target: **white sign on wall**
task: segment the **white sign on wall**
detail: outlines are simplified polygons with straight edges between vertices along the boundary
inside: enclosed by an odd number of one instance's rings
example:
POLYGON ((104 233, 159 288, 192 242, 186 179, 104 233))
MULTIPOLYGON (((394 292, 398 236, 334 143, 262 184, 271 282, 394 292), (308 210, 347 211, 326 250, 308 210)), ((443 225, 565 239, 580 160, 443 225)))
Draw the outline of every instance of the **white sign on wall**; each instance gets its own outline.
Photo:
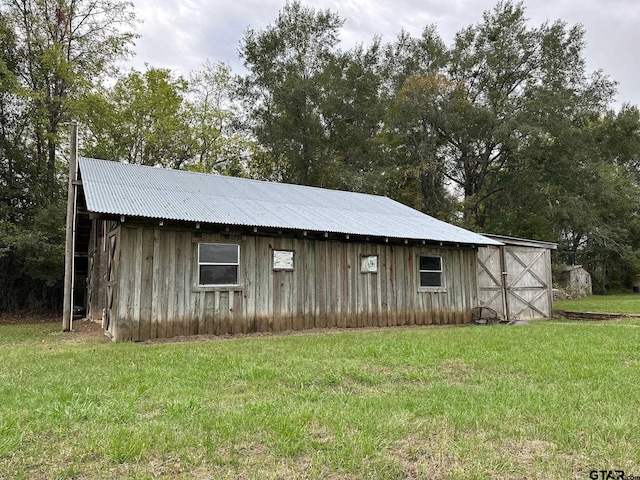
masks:
POLYGON ((294 270, 294 252, 286 250, 273 250, 273 270, 294 270))
POLYGON ((361 255, 361 273, 378 273, 378 255, 361 255))

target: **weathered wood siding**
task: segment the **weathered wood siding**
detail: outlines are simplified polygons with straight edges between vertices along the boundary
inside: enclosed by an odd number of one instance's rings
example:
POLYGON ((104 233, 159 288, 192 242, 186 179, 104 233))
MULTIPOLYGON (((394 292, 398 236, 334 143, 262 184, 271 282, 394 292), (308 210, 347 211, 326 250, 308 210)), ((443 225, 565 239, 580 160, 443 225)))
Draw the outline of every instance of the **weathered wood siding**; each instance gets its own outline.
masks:
POLYGON ((108 253, 106 247, 106 234, 105 229, 108 228, 106 222, 97 220, 92 220, 91 235, 89 244, 88 261, 87 296, 87 308, 86 317, 94 321, 102 321, 103 311, 106 306, 107 270, 107 261, 108 253))
POLYGON ((247 235, 210 234, 184 230, 123 225, 118 233, 117 274, 111 317, 113 340, 142 340, 183 335, 271 332, 317 328, 443 324, 457 324, 470 321, 470 309, 477 304, 476 253, 475 249, 348 242, 317 239, 247 235), (199 242, 240 244, 240 287, 197 287, 197 246, 199 242), (442 255, 446 288, 441 291, 419 292, 417 256, 421 254, 442 255), (293 271, 273 271, 272 266, 272 249, 295 251, 295 267, 293 271), (378 273, 360 273, 360 257, 364 254, 378 255, 378 273))
POLYGON ((552 302, 551 262, 550 249, 506 245, 502 247, 504 252, 504 264, 507 274, 506 278, 507 306, 509 313, 509 319, 531 319, 551 316, 552 302))
POLYGON ((500 247, 486 246, 478 248, 478 277, 479 305, 494 309, 503 319, 510 320, 520 319, 524 320, 551 316, 552 306, 551 253, 549 248, 506 244, 500 247))
POLYGON ((499 316, 504 319, 506 318, 505 303, 506 303, 503 273, 503 254, 502 247, 496 246, 483 246, 478 249, 478 294, 479 306, 490 308, 496 311, 499 316))

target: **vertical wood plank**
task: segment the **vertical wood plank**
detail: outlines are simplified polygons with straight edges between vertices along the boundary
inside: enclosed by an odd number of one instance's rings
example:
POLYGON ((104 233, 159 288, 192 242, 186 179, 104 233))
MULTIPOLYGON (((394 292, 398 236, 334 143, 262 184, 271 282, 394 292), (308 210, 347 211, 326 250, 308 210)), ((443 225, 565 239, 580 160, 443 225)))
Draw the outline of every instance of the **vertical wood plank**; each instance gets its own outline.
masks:
POLYGON ((152 313, 154 293, 153 289, 154 285, 154 230, 150 229, 144 229, 142 243, 142 285, 141 290, 139 339, 143 341, 151 338, 151 331, 152 313))
POLYGON ((153 269, 151 313, 151 318, 149 334, 149 338, 159 338, 159 328, 158 324, 161 319, 161 312, 159 296, 162 286, 161 265, 162 261, 161 256, 161 247, 160 232, 158 228, 154 228, 153 231, 153 269))
POLYGON ((118 314, 118 298, 117 289, 119 288, 118 267, 117 262, 118 256, 119 230, 108 235, 107 241, 108 247, 108 287, 106 293, 106 310, 107 332, 111 335, 113 340, 117 342, 117 335, 115 331, 117 322, 115 320, 118 314))
POLYGON ((184 256, 185 260, 184 275, 184 286, 185 290, 184 295, 185 300, 186 330, 185 335, 196 335, 199 331, 199 318, 198 311, 196 307, 196 303, 199 299, 199 292, 195 291, 194 287, 198 280, 195 276, 195 265, 193 261, 194 256, 197 255, 197 244, 192 241, 194 235, 188 231, 183 238, 184 244, 184 256))
POLYGON ((198 315, 198 334, 202 335, 207 333, 207 328, 206 305, 206 292, 198 292, 196 295, 198 299, 196 304, 198 315))
POLYGON ((243 310, 246 318, 247 327, 247 331, 255 332, 257 328, 256 323, 256 296, 255 292, 258 287, 256 279, 256 254, 257 250, 256 241, 256 237, 251 236, 247 238, 246 243, 241 247, 242 255, 243 286, 242 299, 244 306, 243 310))
POLYGON ((118 340, 126 341, 131 340, 131 327, 133 295, 133 290, 135 282, 134 276, 132 270, 134 270, 134 260, 132 257, 135 250, 135 236, 130 228, 120 228, 120 246, 119 277, 118 314, 117 318, 118 340))
POLYGON ((378 255, 378 273, 372 274, 370 276, 370 287, 372 294, 372 308, 373 312, 372 325, 375 326, 380 326, 380 320, 382 312, 381 300, 380 293, 380 256, 379 249, 377 245, 374 246, 373 254, 378 255))
POLYGON ((305 292, 305 305, 306 311, 309 316, 309 328, 315 328, 317 319, 316 312, 315 280, 317 268, 316 261, 316 242, 303 242, 307 245, 305 261, 305 281, 306 285, 305 292))
POLYGON ((416 315, 419 309, 417 303, 418 285, 416 259, 416 252, 414 247, 408 247, 406 250, 406 260, 407 264, 406 271, 406 285, 407 307, 406 309, 407 313, 407 321, 408 325, 416 325, 416 315))
MULTIPOLYGON (((327 316, 322 320, 322 325, 329 328, 338 326, 343 327, 346 313, 346 290, 344 286, 344 266, 341 247, 337 242, 328 242, 329 249, 327 259, 325 264, 318 264, 318 276, 328 275, 326 287, 328 292, 332 292, 327 316)), ((318 299, 319 303, 324 300, 318 299)))
POLYGON ((205 292, 205 300, 204 304, 205 308, 205 333, 213 335, 217 334, 218 312, 217 313, 218 298, 219 292, 205 292))
POLYGON ((397 325, 403 326, 407 324, 407 313, 406 313, 408 305, 407 280, 406 248, 402 246, 395 247, 395 261, 397 276, 396 274, 397 296, 397 325))
POLYGON ((248 324, 242 308, 243 304, 242 297, 243 299, 243 291, 237 291, 233 292, 229 291, 230 301, 230 316, 233 320, 234 326, 233 333, 248 333, 248 324))
POLYGON ((354 280, 354 288, 356 311, 356 327, 365 327, 367 322, 366 315, 366 306, 368 294, 366 283, 365 274, 360 273, 359 256, 359 250, 354 244, 347 244, 350 252, 350 261, 351 269, 354 280))
POLYGON ((388 299, 389 309, 388 326, 397 326, 397 282, 398 280, 396 270, 395 246, 389 245, 387 249, 387 258, 389 282, 388 285, 388 299))
POLYGON ((192 317, 192 329, 194 329, 194 333, 191 335, 198 335, 204 333, 204 318, 202 314, 201 301, 201 296, 202 292, 193 292, 190 298, 190 314, 192 317))
POLYGON ((337 262, 338 266, 337 275, 338 276, 337 280, 338 284, 337 289, 339 289, 341 293, 341 300, 337 307, 336 325, 339 327, 344 328, 349 326, 350 306, 351 302, 349 288, 349 276, 348 255, 346 249, 340 245, 336 245, 335 247, 332 261, 337 262))
POLYGON ((220 291, 222 292, 217 292, 215 297, 217 301, 216 310, 216 335, 225 335, 229 333, 229 321, 226 319, 229 315, 229 292, 220 291))
POLYGON ((176 236, 174 231, 166 231, 166 241, 167 245, 165 263, 166 261, 165 282, 166 314, 164 315, 165 325, 165 337, 174 337, 174 328, 176 305, 175 280, 176 264, 176 236))
MULTIPOLYGON (((184 232, 176 232, 175 237, 175 278, 175 288, 172 294, 175 299, 175 307, 173 311, 173 336, 178 336, 185 335, 185 296, 184 273, 186 266, 184 232)), ((189 246, 190 244, 190 234, 189 236, 189 246)))
POLYGON ((316 311, 317 311, 316 318, 317 318, 316 325, 317 328, 322 328, 326 327, 326 322, 328 313, 327 292, 327 288, 326 275, 322 272, 326 272, 326 266, 329 266, 327 257, 328 247, 328 242, 317 241, 317 253, 316 298, 318 299, 316 311))
MULTIPOLYGON (((298 289, 296 279, 296 270, 292 271, 284 271, 285 287, 284 293, 285 295, 285 313, 287 320, 287 330, 297 330, 296 325, 293 324, 300 319, 296 313, 296 298, 298 289)), ((293 239, 289 238, 285 238, 283 244, 285 250, 293 250, 293 239)))
POLYGON ((264 319, 265 331, 273 331, 273 285, 272 258, 270 238, 260 238, 259 242, 260 248, 257 253, 256 266, 256 271, 259 276, 259 295, 256 301, 256 308, 259 312, 260 316, 264 319))
POLYGON ((348 245, 342 244, 344 254, 346 270, 346 277, 348 302, 347 319, 347 324, 346 326, 350 328, 357 327, 357 287, 355 283, 354 275, 351 263, 352 261, 348 245))
POLYGON ((133 297, 130 320, 131 324, 131 339, 135 341, 139 341, 140 337, 141 296, 143 276, 143 228, 139 227, 134 229, 132 241, 134 247, 132 251, 134 252, 132 277, 133 289, 133 297))
POLYGON ((379 319, 379 326, 384 327, 388 326, 388 314, 389 310, 388 303, 388 288, 389 278, 387 266, 387 247, 383 245, 378 245, 379 261, 379 270, 378 277, 380 297, 381 313, 379 319))

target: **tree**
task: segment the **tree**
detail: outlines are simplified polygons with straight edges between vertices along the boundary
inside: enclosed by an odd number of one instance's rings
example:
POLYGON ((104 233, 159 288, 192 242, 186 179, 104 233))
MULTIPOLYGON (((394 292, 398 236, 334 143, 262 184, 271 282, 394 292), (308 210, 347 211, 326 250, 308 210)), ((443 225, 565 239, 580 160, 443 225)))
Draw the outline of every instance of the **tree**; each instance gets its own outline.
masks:
POLYGON ((383 115, 381 88, 379 43, 376 39, 369 48, 358 46, 347 53, 339 50, 339 33, 345 20, 328 10, 319 11, 303 6, 297 1, 285 5, 274 24, 261 31, 247 30, 239 50, 249 73, 240 81, 240 91, 247 106, 247 122, 265 151, 251 162, 251 170, 261 177, 302 184, 354 190, 376 191, 375 168, 379 161, 382 149, 375 141, 383 115))
POLYGON ((238 101, 235 96, 233 77, 229 66, 224 63, 213 63, 206 61, 201 70, 193 71, 190 77, 186 107, 190 134, 191 152, 188 169, 203 172, 214 172, 240 176, 246 175, 250 159, 258 153, 256 143, 245 130, 240 127, 238 120, 240 116, 238 101))
POLYGON ((321 108, 324 75, 328 66, 338 55, 338 33, 344 22, 341 18, 327 10, 318 12, 295 1, 284 6, 274 24, 259 32, 249 28, 246 32, 240 47, 240 54, 249 73, 242 81, 242 93, 249 107, 248 111, 256 137, 268 151, 274 163, 272 177, 290 182, 311 185, 321 185, 324 159, 325 126, 321 108))
POLYGON ((136 36, 131 30, 136 19, 129 1, 112 0, 1 0, 0 5, 0 270, 0 309, 45 306, 55 307, 60 297, 59 285, 62 278, 64 225, 65 171, 59 150, 61 126, 72 119, 78 107, 77 103, 103 75, 111 72, 118 61, 130 53, 129 47, 136 36))
POLYGON ((131 2, 119 0, 110 1, 80 0, 4 0, 0 5, 0 11, 14 37, 18 56, 15 72, 25 90, 31 118, 31 139, 35 151, 36 177, 37 183, 32 188, 42 185, 42 193, 48 202, 52 201, 59 187, 56 175, 56 148, 60 141, 58 137, 60 125, 71 120, 72 100, 79 97, 89 86, 112 68, 118 60, 130 54, 130 45, 136 36, 130 29, 136 21, 131 2))
POLYGON ((118 80, 114 86, 101 95, 97 94, 86 98, 86 120, 89 126, 90 137, 85 146, 85 153, 94 157, 145 165, 160 165, 173 168, 179 168, 189 160, 191 156, 188 120, 184 108, 184 97, 188 88, 187 82, 181 77, 175 78, 169 70, 149 67, 144 73, 133 70, 118 80))
POLYGON ((245 132, 236 127, 237 106, 232 97, 232 78, 228 65, 206 63, 203 69, 192 72, 189 81, 173 74, 170 70, 150 67, 144 72, 132 71, 122 77, 112 86, 85 98, 83 108, 89 136, 84 145, 85 154, 99 158, 148 165, 160 165, 171 168, 191 170, 208 173, 214 172, 242 176, 246 175, 248 159, 256 149, 256 145, 245 132))
POLYGON ((584 32, 581 27, 568 28, 562 21, 531 28, 527 25, 523 4, 499 2, 493 11, 485 12, 483 22, 457 32, 453 46, 445 52, 444 66, 436 72, 418 75, 405 81, 396 98, 396 111, 418 110, 416 114, 394 125, 401 138, 414 137, 413 143, 429 155, 417 153, 427 170, 443 177, 446 183, 460 198, 463 223, 468 227, 483 229, 490 223, 492 212, 487 208, 492 204, 491 199, 508 187, 505 173, 523 166, 520 153, 539 138, 556 135, 556 127, 570 123, 575 117, 591 111, 601 111, 612 98, 614 84, 599 74, 586 76, 583 56, 584 32))
POLYGON ((336 56, 327 66, 325 70, 319 109, 324 127, 323 137, 322 184, 329 187, 347 190, 383 194, 387 194, 387 184, 381 180, 381 175, 386 167, 382 145, 377 139, 380 131, 386 105, 382 92, 382 82, 379 43, 376 39, 368 48, 360 46, 336 56))
POLYGON ((407 190, 415 192, 416 197, 413 203, 427 213, 441 219, 452 221, 456 215, 457 205, 454 197, 448 188, 447 166, 443 157, 446 153, 446 142, 433 125, 443 123, 450 114, 449 103, 455 103, 461 94, 459 86, 452 82, 444 75, 436 72, 426 73, 420 75, 410 76, 405 80, 387 115, 388 140, 393 147, 393 155, 396 165, 401 166, 398 187, 399 191, 407 190))

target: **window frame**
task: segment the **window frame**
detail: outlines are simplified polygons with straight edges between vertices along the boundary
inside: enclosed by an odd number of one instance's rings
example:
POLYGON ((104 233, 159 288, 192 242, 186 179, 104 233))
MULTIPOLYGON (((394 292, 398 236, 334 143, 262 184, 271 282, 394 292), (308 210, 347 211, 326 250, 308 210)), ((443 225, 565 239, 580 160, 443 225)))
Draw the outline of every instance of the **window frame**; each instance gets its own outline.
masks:
POLYGON ((231 242, 212 242, 202 241, 197 243, 195 264, 196 272, 196 289, 205 290, 214 290, 218 289, 227 290, 231 288, 236 289, 241 286, 241 270, 240 266, 241 258, 241 248, 239 243, 231 242), (200 268, 202 265, 225 266, 236 266, 237 270, 236 279, 236 283, 224 284, 205 284, 201 283, 201 273, 200 268), (236 246, 237 250, 237 262, 233 263, 225 262, 200 262, 200 249, 201 245, 205 245, 236 246))
POLYGON ((418 291, 421 292, 447 292, 446 283, 446 277, 445 272, 444 259, 441 254, 421 253, 417 253, 417 259, 416 263, 417 269, 418 291), (440 273, 440 285, 436 286, 423 286, 421 283, 421 273, 440 273), (440 263, 440 270, 423 270, 420 266, 420 259, 423 257, 434 258, 438 258, 440 263))

